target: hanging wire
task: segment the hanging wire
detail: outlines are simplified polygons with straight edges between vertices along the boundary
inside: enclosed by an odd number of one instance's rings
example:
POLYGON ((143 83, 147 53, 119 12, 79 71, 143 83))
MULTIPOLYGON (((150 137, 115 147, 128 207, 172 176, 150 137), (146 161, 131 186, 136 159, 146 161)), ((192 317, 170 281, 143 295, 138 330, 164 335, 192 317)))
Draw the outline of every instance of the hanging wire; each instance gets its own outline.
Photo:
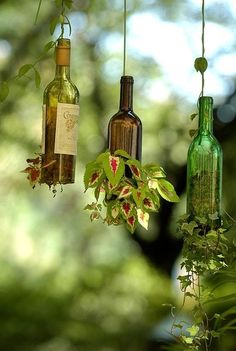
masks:
POLYGON ((127 75, 126 74, 126 28, 127 12, 127 5, 126 0, 124 0, 124 9, 123 14, 124 12, 123 25, 123 35, 124 39, 123 48, 123 76, 127 75))
MULTIPOLYGON (((205 0, 202 0, 202 31, 201 41, 202 43, 202 58, 205 58, 205 0)), ((202 72, 202 85, 201 94, 203 97, 204 93, 204 85, 205 81, 204 80, 204 72, 202 72)))

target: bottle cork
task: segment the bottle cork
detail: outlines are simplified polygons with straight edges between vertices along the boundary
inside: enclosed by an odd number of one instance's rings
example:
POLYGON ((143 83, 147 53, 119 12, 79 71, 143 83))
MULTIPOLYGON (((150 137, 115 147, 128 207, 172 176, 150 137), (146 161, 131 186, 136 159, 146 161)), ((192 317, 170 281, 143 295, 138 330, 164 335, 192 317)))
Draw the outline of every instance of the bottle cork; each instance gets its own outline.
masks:
POLYGON ((61 39, 58 39, 56 49, 56 63, 57 65, 68 66, 70 65, 70 39, 63 38, 59 38, 61 39))

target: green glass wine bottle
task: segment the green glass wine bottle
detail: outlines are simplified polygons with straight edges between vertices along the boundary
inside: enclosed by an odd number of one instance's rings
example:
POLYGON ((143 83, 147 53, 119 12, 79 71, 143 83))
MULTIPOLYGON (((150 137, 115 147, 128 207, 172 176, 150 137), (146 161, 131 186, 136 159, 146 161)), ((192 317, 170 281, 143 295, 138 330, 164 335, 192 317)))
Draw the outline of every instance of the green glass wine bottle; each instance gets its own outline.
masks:
POLYGON ((142 125, 141 121, 137 115, 133 111, 133 86, 134 80, 132 76, 122 76, 120 82, 120 104, 119 111, 110 119, 108 127, 108 146, 112 154, 117 150, 120 149, 124 150, 133 158, 141 161, 142 145, 142 125))
POLYGON ((213 134, 213 101, 212 97, 203 96, 199 98, 199 124, 198 133, 190 145, 187 158, 187 212, 193 220, 195 217, 205 217, 208 221, 208 225, 212 228, 219 227, 221 224, 221 208, 222 186, 222 159, 223 159, 221 146, 213 134))
POLYGON ((77 146, 77 132, 79 112, 79 93, 77 88, 72 82, 70 78, 70 40, 65 38, 60 38, 57 42, 55 55, 56 63, 56 71, 55 78, 46 88, 44 92, 43 103, 43 120, 42 143, 42 165, 40 183, 45 183, 50 185, 74 183, 77 146))

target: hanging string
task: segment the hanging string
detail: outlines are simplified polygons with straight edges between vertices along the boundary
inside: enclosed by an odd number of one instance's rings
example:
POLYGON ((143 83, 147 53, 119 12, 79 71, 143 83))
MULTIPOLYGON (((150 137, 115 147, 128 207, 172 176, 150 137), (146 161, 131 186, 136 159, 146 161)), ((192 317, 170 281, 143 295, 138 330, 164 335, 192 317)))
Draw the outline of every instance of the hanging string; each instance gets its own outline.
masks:
POLYGON ((124 11, 123 26, 124 26, 123 29, 123 35, 124 39, 123 48, 123 76, 127 75, 126 74, 126 28, 127 12, 127 7, 126 0, 124 0, 124 9, 123 13, 124 11))
MULTIPOLYGON (((205 0, 202 0, 202 34, 201 38, 202 46, 202 58, 205 59, 205 0)), ((201 72, 202 80, 202 85, 201 94, 203 97, 204 93, 204 82, 205 84, 204 77, 204 72, 205 71, 201 72)))

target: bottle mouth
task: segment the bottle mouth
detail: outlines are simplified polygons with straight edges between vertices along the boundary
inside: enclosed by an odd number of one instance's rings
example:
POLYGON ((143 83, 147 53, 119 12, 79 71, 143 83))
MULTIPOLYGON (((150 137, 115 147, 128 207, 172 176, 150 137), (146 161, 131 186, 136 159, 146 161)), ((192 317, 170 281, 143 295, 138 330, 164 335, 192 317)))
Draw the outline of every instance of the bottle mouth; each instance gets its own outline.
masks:
POLYGON ((121 76, 120 82, 122 83, 126 82, 124 83, 132 83, 133 84, 134 83, 134 79, 133 76, 132 76, 124 75, 126 76, 121 76))
POLYGON ((70 48, 71 44, 70 46, 70 39, 66 38, 59 38, 57 41, 57 47, 60 48, 70 48))
POLYGON ((200 96, 198 101, 200 102, 198 103, 206 103, 213 104, 213 98, 210 96, 200 96))

